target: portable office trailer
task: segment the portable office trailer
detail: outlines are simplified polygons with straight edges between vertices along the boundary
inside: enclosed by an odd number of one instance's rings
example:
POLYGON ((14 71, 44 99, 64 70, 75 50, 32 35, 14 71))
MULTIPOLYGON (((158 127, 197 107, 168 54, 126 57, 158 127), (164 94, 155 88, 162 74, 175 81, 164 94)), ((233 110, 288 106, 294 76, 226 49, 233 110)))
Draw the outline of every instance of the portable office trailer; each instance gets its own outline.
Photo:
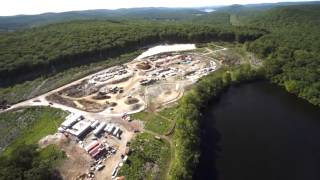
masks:
POLYGON ((107 133, 111 133, 114 127, 113 123, 112 125, 111 123, 108 129, 107 128, 107 133))
POLYGON ((99 145, 93 148, 88 152, 91 156, 99 151, 99 149, 103 147, 102 144, 99 144, 99 145))
POLYGON ((116 127, 113 133, 113 134, 115 137, 118 133, 120 129, 119 127, 116 127))
POLYGON ((100 148, 98 145, 97 147, 93 149, 93 150, 89 152, 89 155, 92 157, 94 157, 94 155, 99 153, 100 152, 99 148, 100 148))
POLYGON ((70 114, 66 117, 64 122, 62 122, 61 127, 65 128, 66 129, 72 127, 75 123, 84 119, 84 116, 77 114, 71 113, 73 114, 70 114))
POLYGON ((70 133, 74 135, 75 136, 80 137, 87 132, 88 132, 88 131, 90 128, 91 122, 87 121, 79 121, 81 122, 77 122, 70 130, 68 129, 70 133))
POLYGON ((107 124, 105 128, 104 129, 105 132, 108 132, 108 130, 111 125, 112 124, 107 124))
POLYGON ((93 141, 85 147, 85 150, 88 152, 92 150, 94 148, 100 144, 98 141, 93 141))
POLYGON ((58 132, 63 133, 65 132, 65 129, 61 127, 59 127, 58 130, 58 132))
POLYGON ((106 126, 106 124, 107 123, 103 122, 93 131, 94 135, 98 136, 101 132, 102 131, 103 131, 106 126))
POLYGON ((61 124, 61 128, 62 127, 66 129, 71 127, 78 121, 78 117, 76 115, 72 114, 72 115, 67 116, 65 121, 61 124))
POLYGON ((90 152, 89 150, 89 154, 94 158, 97 158, 95 157, 101 153, 101 152, 105 151, 105 147, 101 144, 91 150, 90 152))
POLYGON ((91 128, 95 128, 100 124, 98 120, 96 120, 96 122, 95 120, 93 124, 91 124, 91 128))
POLYGON ((91 157, 96 158, 97 156, 98 155, 101 153, 103 153, 101 152, 105 150, 105 148, 102 148, 100 149, 95 153, 91 155, 93 156, 91 157))
POLYGON ((112 126, 110 129, 109 133, 112 134, 116 128, 115 126, 112 126))
POLYGON ((121 136, 123 132, 120 128, 119 131, 116 136, 117 138, 121 139, 121 136))

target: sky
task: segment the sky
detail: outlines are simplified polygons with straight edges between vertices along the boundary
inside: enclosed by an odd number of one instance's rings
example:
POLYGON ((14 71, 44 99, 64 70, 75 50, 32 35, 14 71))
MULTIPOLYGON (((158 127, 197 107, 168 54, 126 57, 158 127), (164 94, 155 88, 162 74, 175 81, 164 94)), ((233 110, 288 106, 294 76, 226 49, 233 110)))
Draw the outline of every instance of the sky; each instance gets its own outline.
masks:
MULTIPOLYGON (((279 0, 0 0, 0 16, 7 16, 21 14, 38 14, 46 12, 60 12, 77 10, 100 9, 116 9, 121 8, 144 7, 193 7, 210 6, 219 5, 242 4, 271 3, 278 2, 279 0)), ((296 0, 283 0, 286 1, 298 1, 296 0)))

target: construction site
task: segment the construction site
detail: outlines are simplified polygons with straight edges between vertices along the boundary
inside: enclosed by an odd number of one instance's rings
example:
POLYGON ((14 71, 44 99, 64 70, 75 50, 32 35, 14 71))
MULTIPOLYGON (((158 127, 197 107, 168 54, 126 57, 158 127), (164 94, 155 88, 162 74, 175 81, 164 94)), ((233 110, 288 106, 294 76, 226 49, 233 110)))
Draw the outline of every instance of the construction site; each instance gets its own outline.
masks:
POLYGON ((125 114, 119 118, 105 119, 92 119, 76 113, 70 113, 61 124, 56 134, 47 136, 40 141, 40 146, 44 147, 50 144, 55 144, 65 151, 69 158, 63 164, 60 169, 64 179, 111 179, 115 178, 120 168, 126 161, 130 150, 127 144, 131 139, 135 132, 141 131, 142 126, 140 122, 135 121, 131 122, 130 116, 125 114))
POLYGON ((102 112, 112 114, 132 113, 144 110, 150 105, 158 107, 174 101, 181 97, 184 91, 185 86, 192 84, 202 77, 213 71, 217 68, 217 62, 208 57, 192 52, 169 52, 134 60, 126 64, 119 66, 115 66, 95 74, 87 78, 78 83, 65 88, 47 97, 47 99, 53 102, 65 105, 85 111, 90 112, 102 112))
POLYGON ((64 179, 116 179, 118 173, 130 154, 130 150, 128 145, 137 132, 144 132, 144 122, 134 119, 132 119, 130 115, 147 109, 153 111, 159 110, 180 99, 188 88, 202 77, 216 70, 220 67, 220 62, 212 57, 195 50, 195 45, 168 45, 152 51, 144 53, 132 61, 125 64, 112 67, 88 76, 30 100, 14 105, 10 108, 15 108, 29 106, 49 106, 71 112, 59 126, 56 134, 45 137, 39 142, 41 147, 45 147, 51 144, 56 144, 65 152, 68 157, 59 169, 64 179))

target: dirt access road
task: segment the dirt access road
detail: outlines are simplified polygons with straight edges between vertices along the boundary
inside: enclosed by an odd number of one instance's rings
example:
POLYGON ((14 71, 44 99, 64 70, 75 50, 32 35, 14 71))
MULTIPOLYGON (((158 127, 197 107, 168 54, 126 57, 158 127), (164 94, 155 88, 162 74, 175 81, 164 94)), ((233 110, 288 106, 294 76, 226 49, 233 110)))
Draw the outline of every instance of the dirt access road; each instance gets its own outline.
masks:
MULTIPOLYGON (((35 106, 48 106, 60 109, 74 113, 83 115, 89 118, 105 118, 118 117, 123 115, 122 113, 120 114, 111 113, 107 111, 103 111, 98 113, 92 113, 84 111, 64 105, 50 102, 45 98, 48 96, 58 92, 64 89, 73 85, 79 84, 80 82, 104 71, 104 70, 99 71, 99 72, 92 74, 70 83, 53 90, 41 95, 19 103, 13 105, 9 108, 5 110, 0 111, 0 113, 8 111, 19 108, 35 106)), ((175 44, 171 45, 163 45, 154 47, 143 53, 135 59, 141 59, 141 58, 165 52, 179 51, 183 51, 196 49, 196 48, 195 44, 175 44)), ((140 111, 144 109, 139 109, 139 110, 128 112, 128 114, 132 114, 140 111)))
MULTIPOLYGON (((78 84, 84 80, 90 78, 95 75, 106 70, 103 70, 96 73, 87 76, 51 91, 36 97, 13 105, 9 108, 3 111, 0 111, 0 113, 13 110, 19 108, 29 107, 36 106, 48 106, 66 111, 77 114, 82 115, 88 119, 112 119, 112 122, 116 123, 123 124, 123 122, 120 117, 124 114, 111 113, 106 110, 101 112, 96 113, 92 112, 88 112, 71 107, 65 105, 49 102, 46 97, 51 95, 71 86, 78 84)), ((191 45, 170 45, 162 46, 158 50, 154 50, 157 48, 150 48, 153 50, 149 53, 146 53, 142 56, 137 57, 139 58, 164 52, 181 51, 191 50, 195 49, 195 44, 191 45), (169 48, 173 46, 175 48, 169 48)), ((119 153, 113 159, 109 161, 110 163, 105 170, 101 172, 100 176, 107 180, 111 175, 111 170, 114 169, 109 167, 115 167, 119 163, 120 159, 119 153)), ((217 52, 223 50, 227 48, 221 47, 223 49, 216 50, 214 51, 207 48, 205 49, 209 52, 202 55, 206 55, 217 52)), ((144 109, 137 109, 139 110, 128 112, 130 114, 136 113, 144 109)), ((120 150, 123 153, 125 146, 121 145, 120 150)), ((171 141, 165 137, 162 137, 165 139, 171 143, 171 141)), ((183 93, 181 93, 176 100, 181 97, 183 93)), ((131 135, 126 138, 130 139, 131 135)))

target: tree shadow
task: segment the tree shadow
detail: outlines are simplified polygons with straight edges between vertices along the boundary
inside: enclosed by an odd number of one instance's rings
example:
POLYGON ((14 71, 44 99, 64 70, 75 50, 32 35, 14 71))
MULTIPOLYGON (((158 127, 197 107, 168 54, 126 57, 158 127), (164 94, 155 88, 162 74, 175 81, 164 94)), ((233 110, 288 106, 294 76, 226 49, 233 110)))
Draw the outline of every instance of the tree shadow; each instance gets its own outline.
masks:
MULTIPOLYGON (((194 180, 203 180, 201 179, 215 180, 219 179, 219 173, 216 166, 216 161, 220 154, 221 150, 219 143, 221 139, 221 134, 217 131, 216 126, 214 115, 212 113, 212 108, 208 108, 209 109, 205 110, 200 122, 200 150, 201 154, 199 159, 199 163, 193 177, 194 180)), ((212 107, 212 104, 208 106, 212 107)))
POLYGON ((52 177, 48 179, 57 180, 63 180, 63 177, 61 173, 57 170, 53 170, 52 177))

